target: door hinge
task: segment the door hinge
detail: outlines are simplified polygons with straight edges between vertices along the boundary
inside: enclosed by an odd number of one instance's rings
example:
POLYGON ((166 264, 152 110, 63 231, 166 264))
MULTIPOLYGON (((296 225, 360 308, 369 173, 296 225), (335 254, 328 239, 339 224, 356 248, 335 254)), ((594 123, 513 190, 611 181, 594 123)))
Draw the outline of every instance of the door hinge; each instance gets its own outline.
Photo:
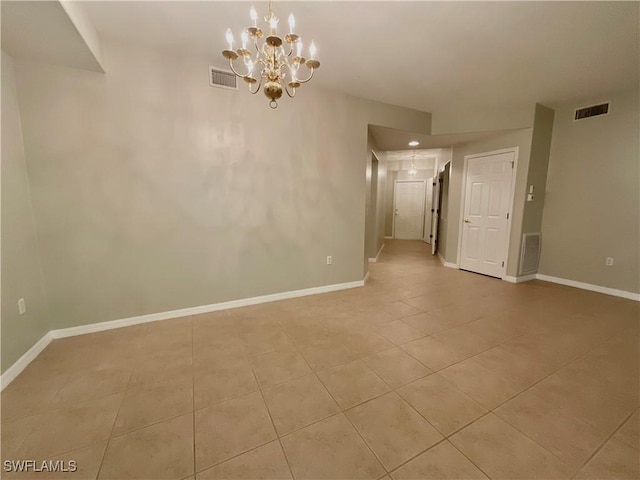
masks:
POLYGON ((509 213, 507 213, 506 218, 509 219, 509 213))
POLYGON ((432 214, 434 211, 434 209, 431 209, 432 214))
POLYGON ((504 267, 504 260, 502 263, 502 267, 504 267))

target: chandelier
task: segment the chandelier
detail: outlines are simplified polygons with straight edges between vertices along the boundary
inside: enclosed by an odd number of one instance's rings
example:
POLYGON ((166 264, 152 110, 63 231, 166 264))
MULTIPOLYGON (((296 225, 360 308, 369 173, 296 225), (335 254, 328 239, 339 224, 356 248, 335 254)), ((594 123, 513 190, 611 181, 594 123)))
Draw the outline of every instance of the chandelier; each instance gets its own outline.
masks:
POLYGON ((241 48, 233 50, 234 37, 231 29, 227 29, 226 34, 228 49, 223 50, 222 55, 229 60, 230 68, 236 76, 241 78, 247 83, 251 93, 256 95, 265 81, 263 92, 270 99, 269 106, 273 109, 277 108, 277 101, 283 96, 283 89, 291 99, 295 96, 297 88, 311 80, 316 69, 320 67, 320 62, 315 59, 316 49, 315 43, 311 42, 309 49, 310 59, 305 59, 302 55, 303 44, 299 35, 294 33, 295 21, 293 14, 288 17, 289 33, 284 35, 284 43, 289 44, 287 52, 281 37, 276 34, 279 20, 272 11, 272 2, 269 0, 269 10, 264 19, 268 26, 268 33, 262 44, 260 40, 265 36, 263 30, 257 25, 258 15, 254 7, 251 7, 250 14, 252 25, 244 29, 241 35, 241 48), (239 60, 243 63, 247 73, 239 73, 234 66, 234 61, 239 60), (299 78, 300 69, 304 65, 308 70, 307 78, 299 78), (256 48, 254 53, 250 47, 256 48))
POLYGON ((412 155, 411 158, 411 163, 410 168, 408 171, 408 175, 410 176, 414 176, 418 173, 417 170, 414 165, 415 155, 412 155))

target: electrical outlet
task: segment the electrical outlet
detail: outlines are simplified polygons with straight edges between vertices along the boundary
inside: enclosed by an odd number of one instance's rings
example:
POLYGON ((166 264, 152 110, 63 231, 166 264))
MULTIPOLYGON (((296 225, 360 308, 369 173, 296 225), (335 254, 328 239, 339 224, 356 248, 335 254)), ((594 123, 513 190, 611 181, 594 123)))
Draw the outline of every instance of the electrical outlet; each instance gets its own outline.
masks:
POLYGON ((20 298, 18 301, 18 309, 19 315, 22 315, 26 313, 26 306, 24 298, 20 298))
POLYGON ((331 265, 332 263, 332 256, 327 256, 326 259, 326 263, 327 265, 331 265))
POLYGON ((605 266, 613 266, 614 264, 614 259, 611 257, 607 257, 605 261, 605 266))

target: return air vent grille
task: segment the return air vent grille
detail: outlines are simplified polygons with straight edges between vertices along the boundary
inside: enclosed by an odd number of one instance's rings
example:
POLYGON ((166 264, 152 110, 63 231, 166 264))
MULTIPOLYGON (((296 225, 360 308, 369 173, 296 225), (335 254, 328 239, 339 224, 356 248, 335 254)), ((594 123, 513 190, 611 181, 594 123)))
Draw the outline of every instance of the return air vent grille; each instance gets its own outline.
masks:
POLYGON ((234 90, 238 90, 237 81, 236 75, 232 72, 212 67, 210 67, 209 76, 210 86, 234 90))
POLYGON ((607 115, 609 112, 610 103, 609 102, 596 105, 580 108, 575 111, 574 121, 596 116, 607 115))
POLYGON ((541 244, 541 237, 540 233, 532 233, 530 234, 524 234, 523 237, 520 265, 520 275, 526 275, 536 273, 538 269, 541 244))

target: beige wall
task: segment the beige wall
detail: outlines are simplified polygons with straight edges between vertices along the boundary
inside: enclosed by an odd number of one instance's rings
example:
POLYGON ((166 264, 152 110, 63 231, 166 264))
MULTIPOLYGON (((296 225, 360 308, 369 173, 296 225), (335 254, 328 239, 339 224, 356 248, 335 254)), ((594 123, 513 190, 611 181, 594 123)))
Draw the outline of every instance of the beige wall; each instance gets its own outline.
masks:
MULTIPOLYGON (((521 252, 522 235, 529 233, 541 233, 543 210, 545 199, 545 192, 550 154, 554 117, 554 110, 537 103, 535 114, 531 145, 531 151, 526 184, 525 198, 528 194, 529 187, 534 186, 534 200, 524 202, 521 235, 517 252, 521 252)), ((518 263, 520 259, 518 254, 518 263)))
POLYGON ((387 180, 387 167, 384 161, 378 158, 378 177, 376 223, 376 240, 374 256, 378 253, 384 244, 385 228, 385 212, 386 204, 385 206, 386 195, 385 195, 387 180))
POLYGON ((438 222, 437 226, 438 230, 436 244, 436 251, 443 259, 447 260, 447 249, 449 230, 449 206, 451 197, 450 195, 451 169, 452 165, 450 161, 442 166, 441 172, 438 176, 439 186, 441 190, 440 196, 441 202, 438 206, 439 214, 438 222))
POLYGON ((384 242, 385 195, 387 179, 387 168, 385 163, 382 159, 374 137, 369 133, 367 143, 368 160, 366 177, 367 181, 365 240, 365 247, 364 252, 365 256, 364 269, 364 275, 368 270, 368 258, 375 258, 384 242))
POLYGON ((361 280, 364 269, 367 124, 428 133, 431 115, 309 87, 301 88, 295 100, 283 99, 277 110, 270 110, 264 97, 208 87, 206 59, 170 57, 148 50, 103 43, 102 57, 106 75, 28 62, 16 62, 19 95, 36 221, 41 234, 43 266, 51 307, 53 329, 317 286, 361 280), (326 266, 326 255, 333 255, 333 265, 326 266))
POLYGON ((542 257, 539 271, 543 274, 636 293, 640 292, 639 224, 640 200, 639 96, 636 90, 587 99, 583 101, 559 106, 556 110, 542 226, 542 257), (612 101, 609 115, 573 122, 573 113, 576 108, 608 100, 612 101), (605 257, 614 257, 614 267, 605 267, 605 257))
POLYGON ((432 135, 473 132, 529 128, 533 126, 534 116, 534 106, 520 107, 497 106, 493 109, 475 109, 467 104, 461 108, 433 111, 432 135))
POLYGON ((446 245, 440 251, 447 262, 458 264, 459 229, 461 222, 460 214, 463 182, 464 156, 515 147, 519 148, 514 189, 514 203, 510 241, 506 271, 508 276, 515 276, 518 268, 520 241, 522 234, 522 223, 526 192, 532 134, 532 127, 511 132, 498 136, 454 147, 452 154, 451 171, 446 218, 446 233, 440 237, 442 243, 446 240, 446 245))
POLYGON ((1 339, 1 371, 4 372, 49 330, 48 315, 48 307, 45 294, 32 207, 29 192, 28 174, 26 165, 12 58, 2 51, 1 70, 1 123, 2 127, 1 150, 1 242, 1 339), (27 309, 23 316, 18 315, 17 301, 24 297, 27 309))

